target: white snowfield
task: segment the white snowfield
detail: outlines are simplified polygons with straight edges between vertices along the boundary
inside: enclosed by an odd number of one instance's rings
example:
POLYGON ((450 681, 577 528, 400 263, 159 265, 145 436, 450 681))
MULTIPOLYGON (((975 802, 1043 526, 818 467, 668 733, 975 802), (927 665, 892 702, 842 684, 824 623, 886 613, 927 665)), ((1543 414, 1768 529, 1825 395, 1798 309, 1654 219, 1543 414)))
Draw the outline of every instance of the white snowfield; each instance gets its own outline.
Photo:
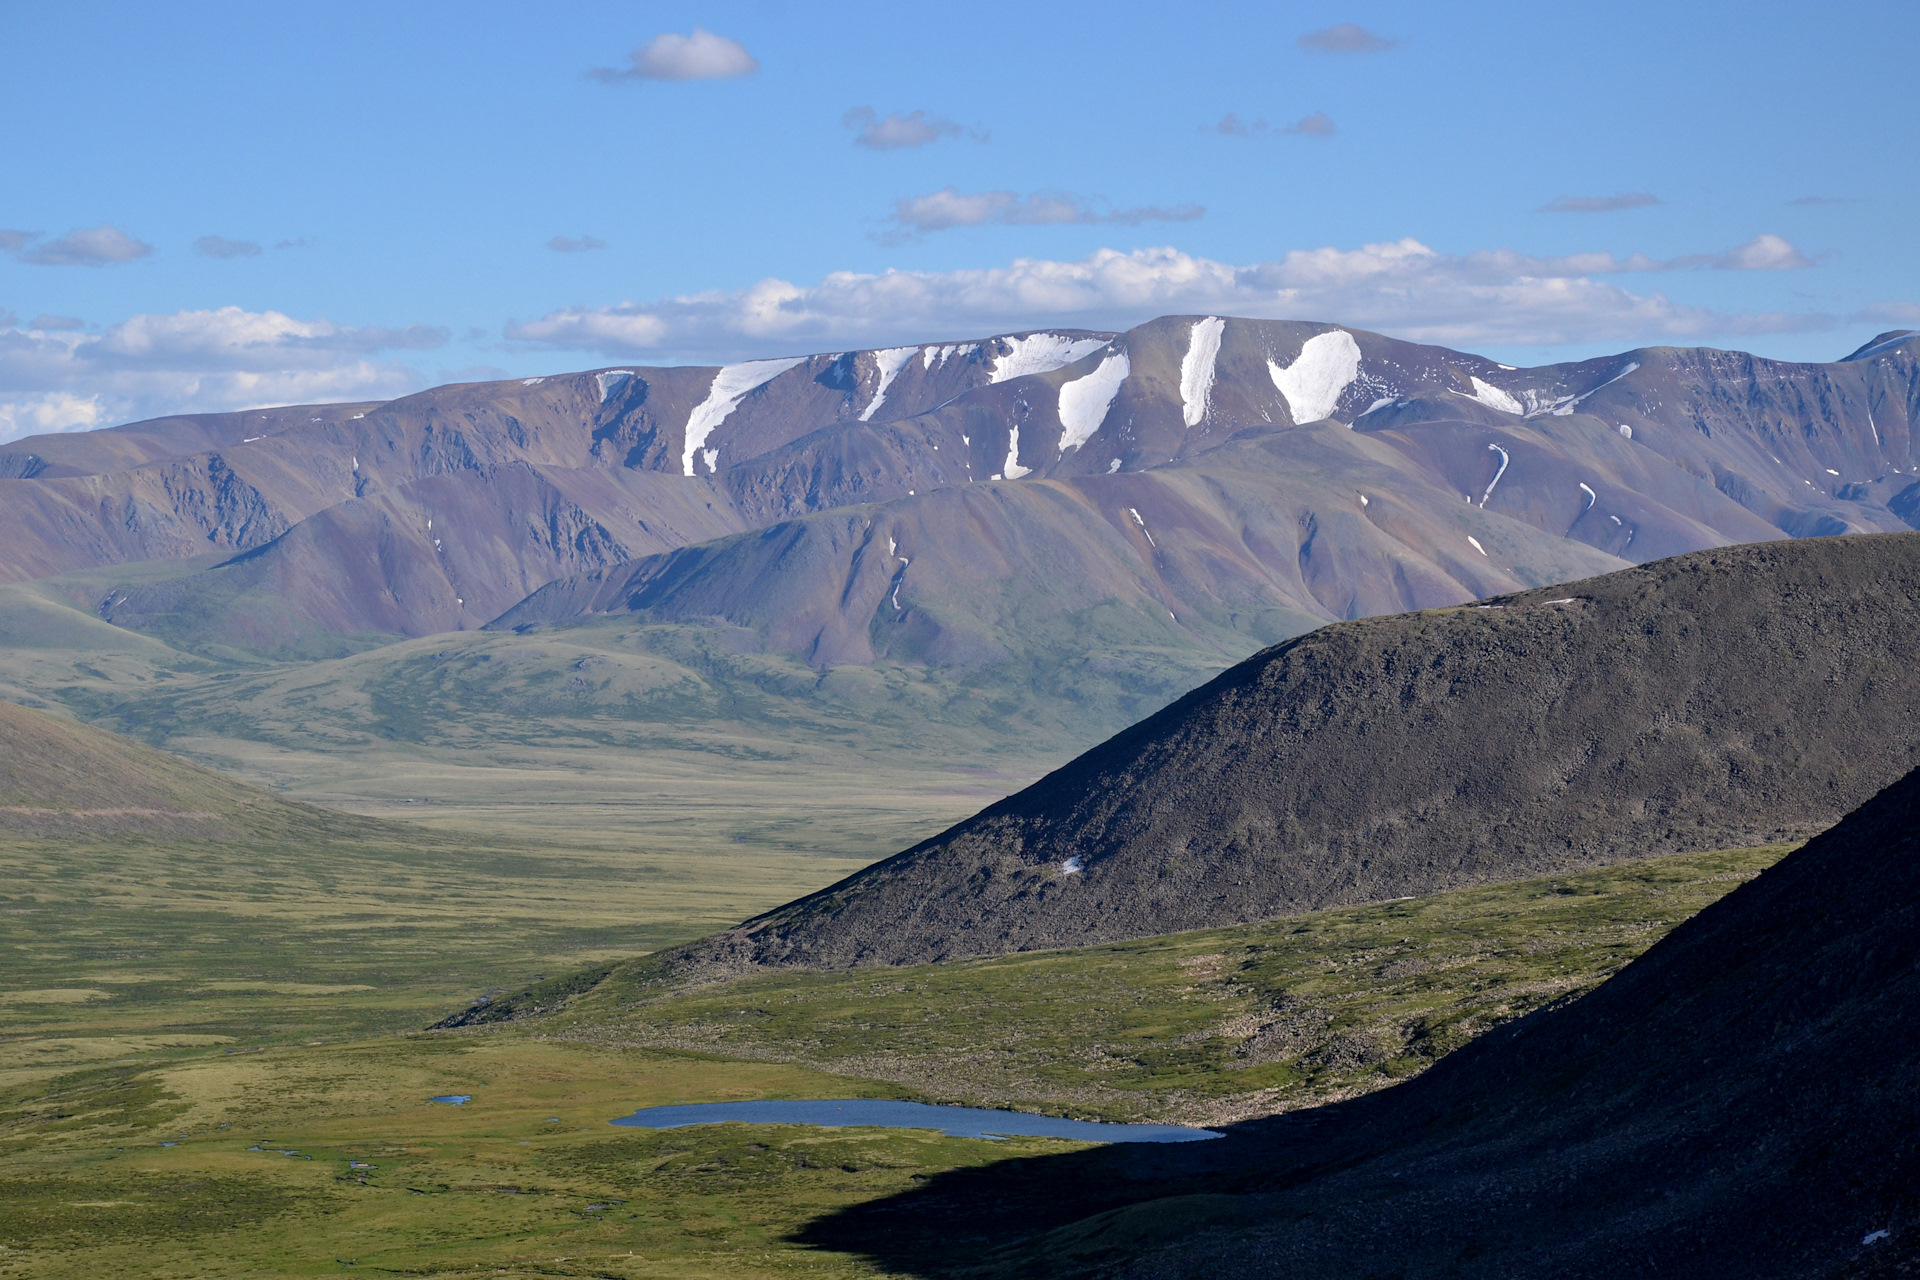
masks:
POLYGON ((1183 404, 1183 420, 1188 429, 1197 426, 1204 419, 1215 376, 1215 370, 1224 328, 1224 319, 1208 316, 1194 324, 1190 333, 1189 347, 1182 361, 1180 387, 1183 404))
POLYGON ((1054 333, 1037 333, 1019 337, 1002 338, 1012 350, 997 358, 990 375, 990 383, 995 384, 1018 377, 1048 372, 1069 365, 1106 346, 1108 340, 1100 338, 1074 338, 1054 333))
POLYGON ((1008 452, 1002 473, 1005 479, 1019 479, 1030 473, 1031 469, 1020 465, 1017 460, 1019 436, 1019 426, 1013 426, 1010 430, 1008 452))
MULTIPOLYGON (((1627 376, 1641 367, 1637 361, 1630 361, 1616 374, 1605 382, 1577 396, 1563 397, 1555 401, 1548 407, 1553 416, 1570 416, 1581 402, 1605 387, 1627 376)), ((1544 412, 1548 409, 1533 409, 1533 413, 1544 412)))
MULTIPOLYGON (((634 375, 632 370, 612 370, 596 374, 595 378, 599 402, 604 403, 608 397, 634 375)), ((523 382, 523 385, 534 385, 538 380, 523 382)))
POLYGON ((1488 407, 1511 414, 1520 415, 1524 412, 1519 401, 1509 393, 1485 382, 1476 376, 1470 379, 1474 389, 1473 398, 1488 407))
POLYGON ((683 448, 683 475, 690 477, 695 475, 695 458, 702 450, 710 433, 722 424, 745 396, 787 370, 804 362, 806 356, 757 361, 723 367, 718 371, 707 396, 693 411, 686 426, 683 448))
POLYGON ((1468 535, 1467 540, 1474 549, 1484 556, 1488 555, 1484 548, 1475 537, 1468 535))
POLYGON ((1583 510, 1582 514, 1591 509, 1597 501, 1597 494, 1590 486, 1583 482, 1578 485, 1587 494, 1587 502, 1583 510))
MULTIPOLYGON (((1334 330, 1308 339, 1292 363, 1283 369, 1274 361, 1268 360, 1268 369, 1275 386, 1286 400, 1295 425, 1323 420, 1331 416, 1342 394, 1358 375, 1362 354, 1352 335, 1344 330, 1334 330)), ((1368 413, 1394 402, 1394 397, 1381 397, 1368 407, 1368 413)))
POLYGON ((977 350, 977 344, 964 344, 962 345, 930 346, 923 349, 923 366, 929 371, 945 363, 948 359, 958 355, 967 355, 977 350))
POLYGON ((1107 356, 1091 374, 1062 385, 1059 392, 1058 414, 1064 430, 1059 446, 1062 451, 1082 445, 1099 429, 1121 385, 1130 373, 1130 362, 1126 352, 1118 352, 1107 356))
POLYGON ((878 377, 874 395, 859 417, 861 422, 870 421, 873 415, 884 403, 889 386, 899 373, 921 349, 915 346, 873 351, 878 377))

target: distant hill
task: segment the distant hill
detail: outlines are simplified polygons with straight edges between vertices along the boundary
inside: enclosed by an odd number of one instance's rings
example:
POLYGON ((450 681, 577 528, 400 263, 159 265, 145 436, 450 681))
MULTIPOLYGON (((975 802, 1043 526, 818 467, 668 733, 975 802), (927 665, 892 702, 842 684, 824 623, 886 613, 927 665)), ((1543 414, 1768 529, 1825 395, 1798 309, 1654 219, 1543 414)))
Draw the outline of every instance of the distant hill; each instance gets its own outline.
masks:
POLYGON ((392 835, 396 829, 387 824, 289 802, 124 737, 6 702, 0 702, 0 837, 104 837, 138 833, 223 839, 271 838, 296 829, 309 834, 392 835))
POLYGON ((859 1251, 908 1275, 962 1274, 963 1266, 921 1265, 920 1242, 963 1231, 974 1247, 964 1274, 1000 1276, 1343 1280, 1354 1276, 1463 1277, 1469 1280, 1735 1280, 1910 1275, 1920 1254, 1913 1211, 1920 1185, 1920 1035, 1909 1012, 1920 997, 1920 774, 1909 774, 1778 864, 1687 921, 1591 994, 1490 1030, 1413 1080, 1347 1103, 1236 1126, 1227 1140, 1149 1153, 1116 1147, 955 1172, 903 1194, 812 1223, 802 1238, 819 1247, 859 1251))
POLYGON ((162 420, 78 436, 38 436, 0 449, 0 578, 37 578, 97 566, 225 553, 228 561, 161 584, 146 575, 100 594, 102 616, 194 648, 316 657, 403 636, 476 628, 507 613, 515 625, 563 621, 572 609, 638 608, 670 621, 710 607, 727 621, 770 616, 774 600, 743 590, 740 534, 767 530, 771 544, 814 543, 838 520, 879 521, 914 534, 884 560, 845 540, 805 549, 816 578, 802 612, 822 624, 814 635, 763 626, 770 643, 828 664, 863 648, 841 636, 879 632, 875 652, 962 663, 1005 647, 992 625, 951 608, 952 562, 1011 563, 1011 588, 980 606, 1009 617, 1025 608, 1026 582, 1093 568, 1074 596, 1175 621, 1236 656, 1317 622, 1447 602, 1706 547, 1773 537, 1905 529, 1920 519, 1920 336, 1889 332, 1842 362, 1802 365, 1713 350, 1658 348, 1531 370, 1329 324, 1167 316, 1121 334, 1037 331, 881 350, 790 356, 721 367, 627 368, 444 387, 384 404, 300 407, 162 420))
POLYGON ((1813 834, 1920 762, 1920 688, 1911 675, 1914 638, 1920 635, 1920 534, 1761 543, 1694 554, 1472 606, 1336 624, 1258 655, 967 822, 829 888, 686 949, 679 963, 709 973, 756 965, 885 965, 1101 942, 1239 922, 1674 852, 1773 843, 1813 834))

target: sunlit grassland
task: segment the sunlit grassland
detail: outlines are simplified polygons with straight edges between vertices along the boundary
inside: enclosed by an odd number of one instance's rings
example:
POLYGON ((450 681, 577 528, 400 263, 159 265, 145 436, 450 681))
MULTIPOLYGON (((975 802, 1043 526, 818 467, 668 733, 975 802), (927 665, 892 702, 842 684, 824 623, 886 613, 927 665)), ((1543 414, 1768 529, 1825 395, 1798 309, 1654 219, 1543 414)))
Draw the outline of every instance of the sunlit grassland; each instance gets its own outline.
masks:
MULTIPOLYGON (((933 1173, 1072 1146, 1040 1140, 989 1142, 910 1132, 732 1125, 647 1133, 607 1124, 636 1106, 743 1098, 891 1096, 992 1103, 1095 1116, 1221 1119, 1310 1105, 1403 1080, 1486 1026, 1589 988, 1682 920, 1779 858, 1777 848, 1708 853, 1120 945, 854 974, 778 974, 692 992, 660 993, 636 963, 558 1015, 490 1030, 331 1039, 437 1015, 444 971, 494 956, 482 930, 426 931, 389 949, 346 924, 272 941, 238 913, 209 913, 171 938, 100 935, 9 979, 9 1034, 0 1088, 0 1275, 297 1275, 347 1273, 653 1276, 876 1274, 870 1261, 800 1244, 809 1222, 902 1192, 933 1173), (58 1026, 88 1045, 71 1063, 48 1058, 58 1026), (427 1102, 438 1094, 472 1094, 463 1108, 427 1102)), ((258 920, 292 918, 269 901, 258 920)))
POLYGON ((872 1275, 858 1260, 800 1249, 783 1238, 825 1212, 905 1190, 919 1174, 1074 1145, 1037 1139, 999 1143, 945 1138, 931 1133, 728 1126, 660 1132, 615 1129, 607 1122, 635 1107, 678 1101, 791 1096, 888 1096, 887 1088, 777 1065, 728 1063, 644 1052, 618 1053, 512 1037, 424 1038, 210 1057, 145 1072, 92 1071, 68 1074, 28 1099, 9 1098, 0 1145, 0 1274, 87 1278, 104 1274, 258 1276, 348 1273, 675 1276, 763 1274, 872 1275), (448 1092, 473 1095, 461 1108, 427 1101, 448 1092))
POLYGON ((1685 855, 1244 926, 1177 934, 1121 944, 958 962, 834 973, 778 972, 711 988, 661 992, 652 960, 631 963, 537 1029, 585 1042, 693 1049, 893 1081, 933 1100, 1040 1110, 1099 1118, 1213 1122, 1313 1105, 1378 1088, 1416 1073, 1488 1027, 1590 988, 1679 923, 1785 854, 1785 846, 1685 855))

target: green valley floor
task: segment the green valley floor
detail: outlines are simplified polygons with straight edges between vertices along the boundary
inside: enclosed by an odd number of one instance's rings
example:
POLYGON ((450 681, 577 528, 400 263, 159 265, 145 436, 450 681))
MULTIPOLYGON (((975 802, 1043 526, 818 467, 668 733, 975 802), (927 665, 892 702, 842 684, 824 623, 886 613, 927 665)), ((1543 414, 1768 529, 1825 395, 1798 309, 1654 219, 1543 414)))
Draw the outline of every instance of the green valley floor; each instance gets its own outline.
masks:
MULTIPOLYGON (((203 847, 88 852, 64 876, 46 849, 18 840, 0 850, 11 893, 0 938, 0 1276, 173 1275, 868 1276, 886 1273, 853 1242, 810 1243, 809 1223, 901 1192, 936 1174, 1073 1148, 1055 1140, 959 1140, 921 1131, 725 1126, 647 1132, 607 1124, 636 1106, 743 1098, 892 1097, 1008 1105, 1078 1116, 1224 1122, 1391 1086, 1490 1024, 1587 990, 1685 918, 1784 855, 1784 848, 1716 852, 1113 946, 855 974, 781 973, 693 992, 660 990, 639 958, 556 1015, 485 1030, 419 1031, 503 977, 648 950, 779 888, 772 882, 688 892, 681 923, 648 931, 625 921, 647 894, 592 863, 505 844, 444 865, 431 851, 314 849, 253 881, 203 847), (468 1093, 462 1107, 428 1099, 468 1093)), ((948 1243, 913 1262, 915 1275, 953 1274, 992 1259, 948 1243)))

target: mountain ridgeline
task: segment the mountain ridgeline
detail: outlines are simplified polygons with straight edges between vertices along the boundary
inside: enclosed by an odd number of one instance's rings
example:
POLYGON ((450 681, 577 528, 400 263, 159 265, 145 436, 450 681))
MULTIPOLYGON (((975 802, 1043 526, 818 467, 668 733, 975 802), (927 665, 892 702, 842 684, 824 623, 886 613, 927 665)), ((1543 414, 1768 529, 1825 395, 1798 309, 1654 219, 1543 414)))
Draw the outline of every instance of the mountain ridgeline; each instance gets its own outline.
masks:
POLYGON ((144 571, 99 598, 103 617, 193 647, 303 656, 485 625, 554 625, 594 612, 635 611, 659 622, 729 622, 819 666, 889 659, 961 666, 1017 654, 1026 635, 1079 627, 1092 609, 1137 643, 1208 648, 1226 661, 1325 621, 1454 603, 1719 545, 1791 536, 1905 529, 1920 521, 1920 334, 1891 333, 1835 364, 1794 364, 1715 350, 1659 348, 1531 370, 1328 324, 1205 317, 1165 317, 1120 334, 1039 330, 967 341, 681 368, 628 368, 438 388, 387 403, 302 407, 169 419, 80 435, 35 437, 0 448, 0 574, 15 581, 131 562, 179 562, 172 579, 144 571))
POLYGON ((1920 533, 1751 544, 1682 556, 1584 581, 1491 599, 1478 605, 1340 623, 1261 653, 978 816, 833 886, 681 951, 673 963, 682 972, 717 976, 766 964, 827 968, 899 964, 1087 944, 1261 919, 1676 852, 1774 843, 1810 836, 1920 763, 1913 637, 1920 632, 1920 533))

